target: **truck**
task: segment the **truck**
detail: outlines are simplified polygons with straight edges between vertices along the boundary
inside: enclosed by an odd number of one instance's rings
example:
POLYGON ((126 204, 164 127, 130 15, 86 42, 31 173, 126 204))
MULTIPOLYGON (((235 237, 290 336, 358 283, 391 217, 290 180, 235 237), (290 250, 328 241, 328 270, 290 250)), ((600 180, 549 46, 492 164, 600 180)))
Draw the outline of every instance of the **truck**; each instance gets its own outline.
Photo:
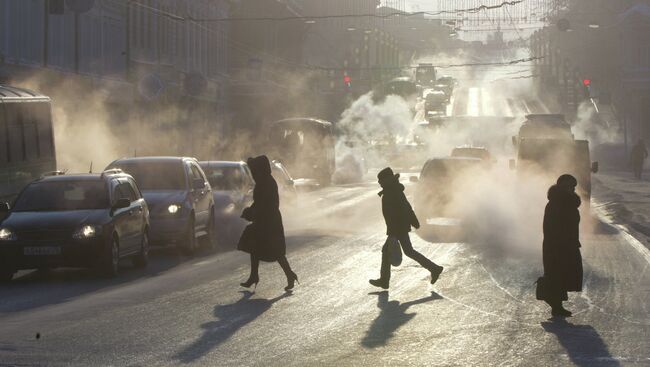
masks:
POLYGON ((531 114, 526 116, 517 136, 512 136, 512 142, 516 149, 516 159, 510 160, 510 169, 516 169, 517 173, 525 175, 540 174, 549 180, 554 179, 565 173, 571 174, 579 181, 576 190, 584 202, 589 203, 591 196, 591 174, 598 172, 598 162, 591 162, 589 144, 587 140, 576 139, 571 129, 571 125, 566 122, 564 115, 558 114, 531 114))

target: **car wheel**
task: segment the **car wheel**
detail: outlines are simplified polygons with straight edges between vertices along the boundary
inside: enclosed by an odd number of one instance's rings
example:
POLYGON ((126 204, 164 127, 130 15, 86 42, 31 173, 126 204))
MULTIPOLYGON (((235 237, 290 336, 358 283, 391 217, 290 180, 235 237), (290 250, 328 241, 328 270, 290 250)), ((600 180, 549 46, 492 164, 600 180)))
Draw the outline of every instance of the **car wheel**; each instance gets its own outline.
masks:
POLYGON ((147 267, 149 260, 149 246, 148 231, 144 231, 142 240, 140 252, 134 257, 133 262, 134 266, 138 268, 143 268, 147 267))
POLYGON ((117 237, 113 237, 110 246, 106 250, 104 256, 102 260, 101 271, 102 275, 109 277, 113 277, 117 276, 119 268, 119 242, 117 237))
POLYGON ((12 279, 15 272, 13 271, 2 270, 1 272, 0 270, 0 282, 8 282, 12 279))
POLYGON ((189 256, 193 256, 196 251, 196 242, 197 242, 195 234, 195 227, 193 219, 189 222, 187 231, 185 237, 184 243, 181 244, 181 250, 184 255, 189 256))

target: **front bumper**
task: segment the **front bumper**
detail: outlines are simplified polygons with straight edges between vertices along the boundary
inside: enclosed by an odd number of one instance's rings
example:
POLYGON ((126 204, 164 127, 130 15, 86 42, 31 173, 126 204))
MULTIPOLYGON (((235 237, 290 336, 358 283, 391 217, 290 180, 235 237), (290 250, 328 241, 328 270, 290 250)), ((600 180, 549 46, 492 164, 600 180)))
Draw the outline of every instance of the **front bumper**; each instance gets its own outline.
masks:
POLYGON ((187 232, 189 221, 189 216, 181 215, 176 216, 150 217, 149 240, 152 245, 160 245, 175 244, 184 240, 187 232))
POLYGON ((23 269, 30 269, 48 267, 93 267, 102 257, 106 242, 101 236, 95 239, 79 241, 73 240, 45 242, 46 241, 16 241, 0 243, 0 269, 11 270, 15 271, 23 269))

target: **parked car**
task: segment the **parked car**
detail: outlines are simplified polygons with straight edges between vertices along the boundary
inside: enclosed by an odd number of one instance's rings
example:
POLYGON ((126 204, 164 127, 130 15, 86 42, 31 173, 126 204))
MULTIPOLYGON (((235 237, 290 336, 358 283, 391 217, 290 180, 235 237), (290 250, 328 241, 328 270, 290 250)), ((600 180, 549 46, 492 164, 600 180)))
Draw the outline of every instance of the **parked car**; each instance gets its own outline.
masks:
POLYGON ((240 217, 243 209, 251 205, 253 200, 254 181, 248 165, 244 162, 226 161, 203 161, 199 163, 205 174, 212 188, 215 212, 214 218, 215 222, 215 235, 220 246, 231 247, 235 245, 248 222, 240 217))
POLYGON ((197 238, 204 238, 206 246, 210 248, 214 247, 214 202, 211 187, 196 158, 180 157, 138 157, 115 160, 107 168, 118 168, 132 175, 138 184, 150 209, 150 221, 151 225, 150 236, 151 243, 157 245, 175 244, 182 252, 191 256, 198 248, 197 238))
POLYGON ((280 199, 282 204, 294 204, 297 200, 297 190, 296 185, 294 180, 285 166, 281 162, 277 160, 273 160, 271 163, 272 175, 277 182, 280 199))
POLYGON ((148 263, 149 209, 132 177, 119 170, 111 170, 100 174, 53 175, 44 177, 29 184, 20 192, 12 207, 7 203, 0 204, 0 211, 8 214, 0 224, 0 280, 9 281, 18 270, 58 267, 94 267, 110 277, 118 273, 119 260, 129 257, 133 259, 134 265, 144 268, 148 263))

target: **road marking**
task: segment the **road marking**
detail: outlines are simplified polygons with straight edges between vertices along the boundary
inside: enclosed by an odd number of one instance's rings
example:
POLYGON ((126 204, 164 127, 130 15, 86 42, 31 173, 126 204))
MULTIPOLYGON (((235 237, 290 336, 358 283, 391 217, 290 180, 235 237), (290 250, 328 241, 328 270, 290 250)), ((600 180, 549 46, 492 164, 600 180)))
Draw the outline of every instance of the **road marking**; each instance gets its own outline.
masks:
POLYGON ((482 111, 481 115, 484 116, 491 116, 496 115, 493 108, 492 104, 494 101, 490 97, 488 93, 487 89, 483 88, 480 89, 481 93, 481 103, 482 111))
POLYGON ((473 87, 468 90, 467 113, 468 116, 480 116, 479 92, 479 88, 473 87))
POLYGON ((645 259, 648 264, 650 264, 650 250, 642 243, 632 235, 627 227, 619 224, 614 223, 602 209, 600 203, 594 201, 592 211, 597 214, 598 219, 602 220, 606 224, 610 225, 619 230, 620 234, 625 240, 629 244, 645 259))

